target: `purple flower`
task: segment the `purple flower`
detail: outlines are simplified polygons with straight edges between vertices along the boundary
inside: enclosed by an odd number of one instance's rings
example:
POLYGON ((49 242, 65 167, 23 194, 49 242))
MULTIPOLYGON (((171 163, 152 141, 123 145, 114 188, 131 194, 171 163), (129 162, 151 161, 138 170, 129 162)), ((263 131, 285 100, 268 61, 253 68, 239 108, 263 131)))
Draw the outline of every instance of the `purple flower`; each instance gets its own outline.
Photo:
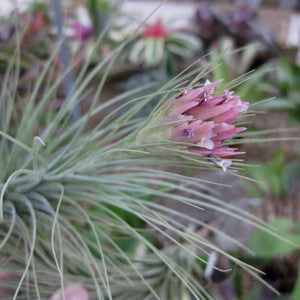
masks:
POLYGON ((94 32, 93 27, 84 25, 76 21, 73 21, 71 24, 73 31, 72 29, 72 34, 68 35, 71 40, 78 40, 82 41, 82 42, 86 40, 90 37, 93 36, 94 32))

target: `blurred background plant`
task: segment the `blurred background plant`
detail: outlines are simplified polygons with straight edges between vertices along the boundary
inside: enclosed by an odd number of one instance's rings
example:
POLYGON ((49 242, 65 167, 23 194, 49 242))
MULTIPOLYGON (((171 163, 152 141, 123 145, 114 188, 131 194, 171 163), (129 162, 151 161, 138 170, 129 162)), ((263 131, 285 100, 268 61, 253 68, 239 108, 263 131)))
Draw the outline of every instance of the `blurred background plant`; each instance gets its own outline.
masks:
MULTIPOLYGON (((231 43, 234 48, 243 47, 249 44, 256 43, 257 45, 257 51, 255 59, 260 64, 272 58, 279 51, 276 41, 266 28, 261 25, 257 20, 257 11, 249 5, 238 6, 237 9, 228 11, 220 11, 208 1, 199 1, 194 19, 194 23, 197 28, 197 33, 203 41, 205 51, 208 52, 214 44, 225 37, 231 39, 231 43)), ((254 61, 252 66, 255 66, 254 61)))
MULTIPOLYGON (((142 26, 141 30, 135 40, 129 45, 123 54, 126 60, 133 64, 138 66, 140 65, 147 69, 160 67, 161 70, 170 74, 174 74, 179 71, 176 67, 179 59, 183 59, 190 58, 195 52, 200 50, 201 45, 200 41, 190 30, 183 28, 172 28, 172 23, 166 24, 161 20, 159 19, 152 24, 142 26)), ((126 38, 131 35, 132 31, 128 30, 122 23, 111 33, 112 40, 116 42, 123 42, 125 37, 126 38), (126 31, 125 33, 121 31, 126 31)), ((136 21, 136 25, 140 23, 140 21, 136 21)), ((131 21, 129 26, 132 26, 131 21)))

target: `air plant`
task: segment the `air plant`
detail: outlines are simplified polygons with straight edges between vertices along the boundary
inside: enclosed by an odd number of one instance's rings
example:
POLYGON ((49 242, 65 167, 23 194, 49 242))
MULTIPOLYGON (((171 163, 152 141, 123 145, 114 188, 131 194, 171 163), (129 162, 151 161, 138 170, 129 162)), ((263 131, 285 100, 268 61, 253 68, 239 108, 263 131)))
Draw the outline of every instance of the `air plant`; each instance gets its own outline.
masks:
MULTIPOLYGON (((217 82, 204 84, 200 79, 206 74, 207 68, 198 69, 198 75, 187 85, 188 74, 180 74, 155 92, 136 97, 136 93, 148 87, 141 86, 104 102, 98 101, 104 84, 113 64, 126 44, 122 44, 86 73, 95 51, 91 54, 78 74, 73 88, 58 109, 53 105, 65 76, 54 77, 53 67, 57 54, 52 54, 19 112, 14 105, 23 100, 18 92, 20 53, 18 48, 9 62, 1 88, 0 101, 1 126, 0 135, 0 266, 2 299, 61 299, 78 288, 86 298, 88 292, 90 299, 212 299, 203 286, 204 271, 208 256, 213 251, 226 258, 260 280, 253 268, 240 261, 192 229, 200 226, 221 235, 231 243, 247 251, 245 246, 220 230, 202 221, 156 203, 150 200, 159 197, 200 210, 210 208, 263 229, 261 221, 247 212, 220 200, 211 193, 213 183, 190 176, 194 170, 219 170, 235 174, 241 162, 233 157, 239 152, 229 146, 237 142, 231 138, 245 128, 232 125, 236 118, 246 111, 249 105, 228 91, 219 91, 217 82), (71 119, 72 111, 88 97, 92 99, 90 109, 77 120, 71 119), (149 116, 138 117, 137 113, 155 97, 160 97, 161 101, 149 116), (153 243, 152 232, 161 232, 170 242, 170 247, 160 248, 153 243), (92 95, 89 87, 100 70, 103 75, 92 95), (92 116, 101 114, 98 124, 88 131, 87 126, 92 116), (191 225, 187 228, 177 221, 178 217, 189 220, 191 225), (44 87, 45 79, 48 85, 44 87)), ((222 268, 221 272, 230 271, 222 268)))

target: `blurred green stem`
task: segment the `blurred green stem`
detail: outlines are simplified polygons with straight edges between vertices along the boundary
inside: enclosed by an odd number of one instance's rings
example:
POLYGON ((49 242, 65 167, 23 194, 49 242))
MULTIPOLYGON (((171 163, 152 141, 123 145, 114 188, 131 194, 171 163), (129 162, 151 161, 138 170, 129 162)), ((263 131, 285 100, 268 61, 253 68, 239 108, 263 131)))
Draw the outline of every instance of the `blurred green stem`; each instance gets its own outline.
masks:
POLYGON ((100 12, 99 0, 89 0, 87 3, 87 4, 92 21, 94 29, 96 36, 99 36, 101 30, 100 30, 103 24, 102 23, 100 12))

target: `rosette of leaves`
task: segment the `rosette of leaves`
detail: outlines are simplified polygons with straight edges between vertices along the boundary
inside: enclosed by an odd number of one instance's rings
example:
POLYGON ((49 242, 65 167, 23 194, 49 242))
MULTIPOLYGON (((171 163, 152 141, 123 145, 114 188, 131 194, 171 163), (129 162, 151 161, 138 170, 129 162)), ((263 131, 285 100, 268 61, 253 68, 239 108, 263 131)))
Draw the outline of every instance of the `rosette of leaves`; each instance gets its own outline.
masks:
MULTIPOLYGON (((160 66, 169 67, 179 58, 184 59, 191 58, 195 52, 200 50, 201 46, 201 42, 190 29, 178 28, 172 28, 172 22, 165 24, 162 20, 158 20, 153 23, 142 26, 134 40, 128 45, 124 54, 123 54, 130 63, 136 66, 142 66, 147 69, 150 68, 156 68, 160 66)), ((110 34, 111 40, 117 42, 124 41, 124 39, 132 33, 131 29, 136 27, 129 17, 122 22, 118 23, 110 34)))

